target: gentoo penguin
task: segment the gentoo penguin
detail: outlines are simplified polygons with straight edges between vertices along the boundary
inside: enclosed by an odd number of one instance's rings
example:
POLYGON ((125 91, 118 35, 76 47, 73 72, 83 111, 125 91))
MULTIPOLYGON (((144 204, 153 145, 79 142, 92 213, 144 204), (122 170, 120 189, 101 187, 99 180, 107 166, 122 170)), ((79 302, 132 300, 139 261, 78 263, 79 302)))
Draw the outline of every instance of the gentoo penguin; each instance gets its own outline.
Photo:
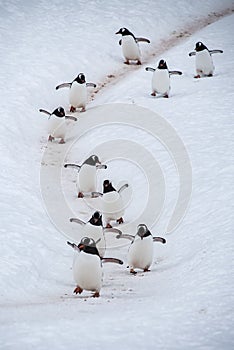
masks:
POLYGON ((214 68, 213 60, 211 55, 215 53, 223 53, 223 51, 221 50, 210 50, 201 42, 197 42, 195 47, 195 51, 189 53, 189 57, 195 55, 196 57, 195 63, 196 65, 196 72, 197 74, 193 77, 196 78, 205 77, 209 77, 213 76, 214 68))
POLYGON ((102 164, 101 163, 97 155, 93 155, 91 156, 85 160, 81 166, 76 164, 65 164, 64 166, 65 168, 69 167, 73 167, 77 169, 78 169, 78 173, 76 185, 77 185, 78 197, 78 198, 82 198, 85 196, 89 196, 94 197, 95 195, 97 183, 96 172, 99 169, 106 169, 107 167, 106 165, 102 164))
POLYGON ((155 97, 157 93, 163 95, 163 97, 167 98, 169 97, 170 85, 170 76, 173 75, 180 75, 183 73, 179 71, 169 71, 165 60, 160 60, 157 69, 156 69, 149 67, 145 67, 146 71, 150 71, 153 72, 152 83, 152 91, 151 95, 155 97))
POLYGON ((123 27, 117 32, 114 34, 121 34, 123 38, 119 40, 119 45, 123 46, 122 47, 122 52, 124 57, 126 61, 123 63, 128 64, 130 64, 130 61, 136 61, 138 65, 141 65, 141 54, 138 43, 141 42, 145 42, 150 43, 150 40, 149 40, 145 38, 136 38, 128 29, 123 27))
POLYGON ((102 205, 102 209, 107 228, 111 228, 112 227, 110 223, 112 220, 116 220, 116 222, 120 224, 124 222, 123 218, 124 212, 124 204, 121 196, 121 192, 126 188, 128 187, 128 184, 124 184, 119 190, 117 190, 113 187, 111 182, 109 180, 105 180, 103 183, 102 205))
POLYGON ((100 256, 103 257, 105 253, 106 246, 106 242, 103 227, 102 219, 102 215, 97 211, 96 211, 89 220, 88 222, 83 222, 83 221, 79 219, 73 218, 70 219, 70 222, 74 222, 79 224, 82 225, 82 235, 94 239, 97 244, 97 248, 100 256))
POLYGON ((116 233, 121 234, 121 231, 120 231, 116 229, 105 228, 103 227, 102 216, 97 210, 91 217, 88 222, 85 222, 80 219, 76 218, 70 218, 70 222, 74 222, 80 224, 82 227, 82 233, 85 237, 86 236, 95 240, 98 251, 101 258, 103 258, 105 254, 106 246, 105 232, 106 233, 116 233))
POLYGON ((76 118, 72 116, 67 116, 66 117, 65 112, 63 107, 58 107, 51 113, 43 109, 39 109, 39 112, 45 113, 49 116, 48 121, 49 119, 48 126, 48 130, 49 136, 48 141, 52 141, 56 138, 60 138, 60 142, 58 143, 62 144, 65 143, 65 139, 66 131, 67 127, 66 120, 71 119, 69 120, 77 121, 77 118, 76 118))
POLYGON ((86 110, 87 98, 87 87, 96 87, 96 84, 92 83, 86 83, 85 75, 83 73, 79 73, 77 77, 70 83, 63 83, 57 86, 56 85, 56 90, 61 89, 59 88, 69 87, 70 89, 69 94, 70 112, 75 112, 77 108, 81 108, 82 113, 86 110))
POLYGON ((122 265, 124 263, 120 259, 112 258, 101 258, 97 249, 95 241, 91 238, 87 237, 83 237, 78 245, 73 243, 67 242, 76 252, 76 255, 73 261, 73 276, 76 283, 76 287, 73 293, 80 294, 85 290, 92 291, 94 292, 93 297, 99 297, 102 284, 103 274, 102 267, 102 263, 106 262, 110 262, 115 263, 122 265))
POLYGON ((137 232, 135 236, 127 234, 121 234, 116 236, 116 238, 123 238, 130 239, 132 243, 131 244, 128 253, 128 262, 131 274, 136 274, 135 268, 142 269, 146 272, 147 270, 148 272, 153 260, 153 242, 157 241, 166 244, 166 239, 159 237, 153 237, 151 233, 145 224, 139 224, 137 228, 137 232))

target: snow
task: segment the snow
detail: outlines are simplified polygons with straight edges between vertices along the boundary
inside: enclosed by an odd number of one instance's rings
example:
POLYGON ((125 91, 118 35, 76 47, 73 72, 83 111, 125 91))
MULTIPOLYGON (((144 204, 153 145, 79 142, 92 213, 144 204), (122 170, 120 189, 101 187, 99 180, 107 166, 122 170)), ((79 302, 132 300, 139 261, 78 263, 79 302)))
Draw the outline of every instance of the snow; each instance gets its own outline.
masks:
POLYGON ((232 349, 234 344, 233 319, 233 241, 232 236, 234 203, 233 172, 233 88, 234 84, 233 61, 233 1, 198 1, 194 3, 183 0, 162 2, 102 1, 0 1, 1 32, 0 70, 1 78, 1 149, 2 169, 0 177, 1 189, 1 304, 0 349, 77 349, 138 348, 156 349, 232 349), (115 185, 124 180, 130 183, 131 192, 125 214, 126 228, 131 231, 140 217, 150 221, 149 198, 156 201, 158 208, 152 215, 151 233, 167 238, 167 245, 154 244, 155 258, 150 272, 131 276, 126 268, 128 243, 114 243, 113 237, 107 237, 112 247, 105 254, 125 260, 124 267, 108 263, 104 267, 104 280, 100 298, 94 300, 87 291, 80 296, 73 296, 74 283, 71 271, 73 252, 66 244, 67 238, 78 240, 81 234, 77 225, 69 223, 70 214, 87 221, 93 209, 76 198, 76 171, 59 167, 68 161, 80 163, 94 150, 99 150, 109 169, 98 172, 98 186, 100 191, 103 179, 111 177, 115 185), (51 111, 60 105, 68 110, 68 97, 66 88, 55 92, 55 85, 71 80, 80 72, 85 72, 87 80, 98 84, 98 93, 90 89, 90 102, 85 113, 77 113, 78 123, 70 123, 66 145, 47 144, 47 118, 38 112, 39 107, 51 111), (148 130, 149 115, 160 116, 175 131, 187 151, 192 169, 192 195, 184 218, 172 232, 168 233, 167 228, 177 200, 180 187, 176 165, 166 143, 148 130), (115 32, 122 26, 129 28, 135 35, 149 37, 151 44, 140 43, 144 62, 141 67, 123 65, 123 59, 115 32), (170 70, 182 70, 183 76, 172 76, 170 99, 150 97, 152 73, 144 71, 146 66, 155 67, 161 58, 166 60, 170 70), (197 41, 202 41, 211 49, 222 49, 225 53, 213 55, 215 70, 214 77, 195 80, 195 57, 187 57, 197 41), (136 125, 108 123, 119 113, 124 117, 132 107, 136 116, 136 125), (146 107, 146 129, 138 128, 138 117, 146 107), (95 128, 87 128, 95 115, 95 128), (100 112, 110 110, 109 118, 100 112), (218 14, 230 14, 219 18, 218 14), (151 177, 157 172, 157 180, 151 177), (157 192, 149 191, 157 186, 157 192))

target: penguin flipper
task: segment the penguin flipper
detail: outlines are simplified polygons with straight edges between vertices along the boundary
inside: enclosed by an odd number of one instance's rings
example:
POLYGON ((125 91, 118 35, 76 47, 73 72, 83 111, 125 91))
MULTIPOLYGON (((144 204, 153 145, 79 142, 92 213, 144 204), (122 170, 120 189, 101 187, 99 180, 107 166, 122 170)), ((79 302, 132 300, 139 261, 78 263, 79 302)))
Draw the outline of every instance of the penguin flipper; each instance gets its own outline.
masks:
POLYGON ((119 40, 119 44, 121 47, 122 43, 122 39, 119 40))
POLYGON ((145 70, 148 71, 154 72, 156 69, 150 67, 146 67, 145 70))
POLYGON ((72 242, 67 241, 67 244, 73 248, 75 250, 80 252, 80 249, 78 247, 75 243, 70 243, 72 242))
POLYGON ((122 234, 122 233, 119 229, 113 228, 104 228, 104 232, 107 233, 105 232, 110 233, 115 233, 119 236, 123 235, 122 234))
POLYGON ((77 121, 77 118, 73 116, 65 116, 65 119, 74 120, 72 121, 77 121))
POLYGON ((70 218, 69 220, 70 222, 74 222, 83 226, 84 225, 87 223, 82 220, 77 218, 70 218))
POLYGON ((180 71, 169 71, 169 74, 172 75, 182 75, 182 72, 180 71))
POLYGON ((61 84, 57 86, 56 85, 56 90, 61 89, 59 88, 69 87, 70 88, 72 84, 73 83, 63 83, 61 84))
POLYGON ((65 168, 69 167, 78 169, 79 172, 80 168, 82 167, 76 164, 75 164, 68 163, 64 165, 65 168))
POLYGON ((91 193, 91 197, 93 198, 102 197, 103 195, 103 194, 99 192, 94 191, 92 192, 91 193))
POLYGON ((135 237, 133 235, 127 234, 121 234, 123 233, 120 234, 115 237, 118 239, 123 238, 124 239, 128 239, 132 242, 133 242, 135 237))
POLYGON ((195 53, 197 52, 193 51, 189 53, 189 57, 194 56, 197 54, 195 53))
POLYGON ((95 89, 96 85, 97 84, 92 83, 86 83, 86 87, 94 87, 95 89))
POLYGON ((137 43, 140 42, 145 42, 150 43, 150 40, 146 38, 140 37, 135 39, 137 43))
POLYGON ((45 113, 46 114, 50 116, 51 116, 51 113, 43 109, 39 109, 39 112, 45 113))
POLYGON ((118 192, 119 194, 125 189, 129 187, 129 185, 127 183, 123 185, 119 188, 118 192))
POLYGON ((164 244, 166 243, 166 239, 165 239, 161 237, 153 237, 153 242, 160 242, 164 244))
POLYGON ((216 49, 214 50, 209 50, 210 54, 219 53, 223 53, 223 50, 220 50, 216 49))
POLYGON ((96 165, 96 169, 107 169, 107 165, 103 164, 98 164, 100 165, 96 165))
POLYGON ((122 265, 123 265, 123 261, 119 259, 115 258, 101 258, 102 263, 108 263, 108 262, 112 263, 116 263, 122 265))

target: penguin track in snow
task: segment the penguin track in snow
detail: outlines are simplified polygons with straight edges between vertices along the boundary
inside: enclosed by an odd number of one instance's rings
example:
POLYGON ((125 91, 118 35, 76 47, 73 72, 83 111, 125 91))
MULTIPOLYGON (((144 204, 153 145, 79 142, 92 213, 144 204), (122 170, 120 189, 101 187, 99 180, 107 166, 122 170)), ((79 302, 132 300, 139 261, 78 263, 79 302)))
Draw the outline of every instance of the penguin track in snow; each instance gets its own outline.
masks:
POLYGON ((167 50, 177 45, 187 38, 194 34, 194 33, 226 16, 231 14, 234 12, 234 8, 230 7, 220 12, 212 12, 204 18, 199 18, 193 21, 192 23, 181 29, 170 33, 167 38, 159 40, 161 41, 153 46, 152 40, 150 46, 152 47, 148 51, 148 55, 143 55, 143 60, 142 65, 132 65, 125 66, 124 63, 120 70, 107 74, 103 81, 99 82, 97 86, 90 95, 89 100, 93 101, 98 93, 104 89, 111 86, 116 84, 122 79, 135 70, 142 69, 142 66, 151 62, 153 58, 161 55, 167 50))

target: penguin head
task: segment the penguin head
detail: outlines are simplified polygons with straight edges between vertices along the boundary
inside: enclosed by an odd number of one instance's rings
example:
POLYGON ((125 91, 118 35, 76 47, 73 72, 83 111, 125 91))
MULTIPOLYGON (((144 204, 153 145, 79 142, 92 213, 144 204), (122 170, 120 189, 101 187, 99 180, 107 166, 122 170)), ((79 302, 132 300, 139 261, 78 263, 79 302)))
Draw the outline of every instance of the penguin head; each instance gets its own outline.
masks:
POLYGON ((82 73, 77 74, 79 75, 73 80, 80 84, 84 84, 86 82, 85 77, 86 76, 82 73))
POLYGON ((145 237, 151 234, 146 225, 144 224, 139 224, 137 228, 137 234, 141 239, 141 240, 145 237))
POLYGON ((89 221, 89 223, 90 223, 95 226, 102 226, 102 214, 101 216, 100 212, 96 211, 92 216, 89 221))
POLYGON ((167 65, 165 60, 161 59, 159 62, 158 67, 158 69, 168 69, 167 65))
POLYGON ((103 193, 112 192, 112 191, 116 191, 116 190, 112 185, 112 183, 108 180, 104 180, 103 183, 103 193))
POLYGON ((65 112, 63 107, 59 107, 57 108, 51 113, 60 118, 61 118, 65 116, 65 112))
POLYGON ((195 47, 195 51, 197 52, 205 50, 208 50, 206 46, 201 42, 197 42, 195 47))
POLYGON ((97 249, 96 244, 99 240, 96 242, 95 243, 94 239, 87 237, 83 237, 78 245, 79 250, 89 254, 97 255, 99 256, 98 250, 97 249))
POLYGON ((114 33, 117 34, 122 34, 120 35, 125 36, 130 35, 134 37, 134 36, 127 28, 123 27, 121 28, 120 28, 118 32, 114 33))
POLYGON ((97 155, 92 155, 88 158, 87 158, 83 164, 86 164, 94 166, 99 165, 101 165, 101 163, 97 155))

